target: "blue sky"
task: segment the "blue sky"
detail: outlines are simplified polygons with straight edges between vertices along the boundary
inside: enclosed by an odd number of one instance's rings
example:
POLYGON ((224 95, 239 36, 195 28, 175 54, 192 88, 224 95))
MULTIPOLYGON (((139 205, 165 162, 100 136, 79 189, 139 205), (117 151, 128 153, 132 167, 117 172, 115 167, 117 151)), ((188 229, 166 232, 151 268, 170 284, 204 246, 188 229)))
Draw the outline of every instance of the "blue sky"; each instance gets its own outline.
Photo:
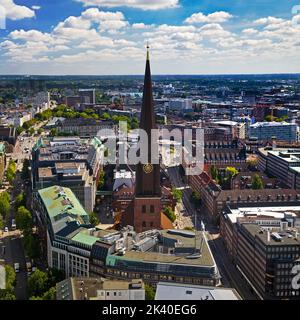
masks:
POLYGON ((141 74, 143 70, 146 40, 150 42, 153 74, 202 74, 235 73, 281 73, 300 72, 300 0, 277 1, 271 0, 107 0, 0 0, 0 12, 3 7, 6 13, 6 29, 0 29, 0 74, 141 74), (299 14, 292 12, 292 7, 299 5, 299 14))

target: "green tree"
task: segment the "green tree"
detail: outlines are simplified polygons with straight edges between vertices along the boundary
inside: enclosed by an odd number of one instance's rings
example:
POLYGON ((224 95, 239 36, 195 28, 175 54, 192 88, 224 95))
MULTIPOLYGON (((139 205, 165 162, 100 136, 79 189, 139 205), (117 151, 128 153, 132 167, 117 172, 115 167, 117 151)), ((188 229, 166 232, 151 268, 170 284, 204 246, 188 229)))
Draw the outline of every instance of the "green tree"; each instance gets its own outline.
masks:
POLYGON ((210 168, 210 173, 213 180, 218 181, 219 173, 219 172, 216 166, 214 165, 213 164, 210 168))
POLYGON ((5 191, 0 194, 0 215, 2 215, 3 219, 6 219, 7 216, 10 212, 10 207, 11 209, 10 202, 10 197, 9 193, 5 191))
POLYGON ((42 127, 41 129, 40 127, 37 132, 40 136, 41 135, 43 131, 42 127))
POLYGON ((18 229, 22 230, 22 231, 26 230, 30 230, 32 227, 32 215, 30 211, 28 210, 23 206, 22 206, 18 208, 16 216, 16 222, 18 229))
POLYGON ((28 131, 28 132, 31 136, 34 135, 35 131, 34 128, 31 127, 28 131))
POLYGON ((56 300, 56 287, 51 287, 48 291, 43 294, 42 299, 43 300, 56 300))
POLYGON ((230 180, 235 176, 238 174, 238 170, 234 167, 227 167, 226 170, 226 177, 230 180))
POLYGON ((57 136, 58 132, 56 128, 52 128, 50 131, 50 134, 52 137, 57 136))
POLYGON ((252 189, 257 190, 263 189, 264 187, 263 181, 262 181, 261 177, 257 174, 255 174, 252 179, 252 189))
POLYGON ((172 194, 174 198, 177 201, 175 202, 179 202, 181 201, 183 196, 183 192, 182 191, 177 189, 174 186, 172 189, 172 194))
POLYGON ((167 206, 164 210, 164 214, 168 217, 171 222, 174 222, 176 220, 176 216, 174 212, 171 207, 167 206))
POLYGON ((15 199, 15 209, 17 209, 22 206, 24 206, 25 208, 26 204, 26 200, 25 193, 23 192, 19 194, 15 199))
POLYGON ((151 286, 147 284, 145 284, 145 299, 148 300, 154 300, 155 298, 155 291, 152 286, 151 286))
POLYGON ((89 218, 90 222, 93 226, 97 226, 100 222, 100 221, 97 215, 95 214, 97 213, 92 212, 90 213, 89 214, 89 218))
POLYGON ((3 217, 0 213, 0 229, 3 229, 4 227, 4 222, 3 217))
POLYGON ((107 113, 103 113, 102 116, 103 119, 106 120, 110 120, 111 118, 109 114, 107 113))
POLYGON ((105 172, 102 170, 99 175, 98 182, 98 188, 99 190, 102 189, 105 183, 105 172))
POLYGON ((26 252, 30 259, 35 259, 39 257, 40 255, 40 243, 38 238, 36 234, 32 234, 30 231, 32 230, 25 230, 24 233, 24 247, 26 252))
POLYGON ((8 166, 6 173, 6 177, 10 184, 12 184, 13 181, 15 177, 17 169, 17 166, 14 160, 11 159, 8 166))
POLYGON ((38 269, 34 272, 33 272, 29 278, 28 283, 28 287, 30 296, 41 296, 48 290, 47 285, 48 281, 48 277, 47 273, 38 269))
POLYGON ((19 126, 20 127, 17 127, 16 131, 18 136, 19 135, 24 131, 24 128, 23 128, 19 126))
POLYGON ((6 279, 6 289, 13 291, 16 283, 16 275, 15 271, 13 267, 9 265, 5 265, 6 279))
POLYGON ((5 289, 0 289, 0 300, 16 300, 16 298, 13 292, 9 290, 5 289))
POLYGON ((28 180, 30 177, 30 173, 29 169, 30 165, 30 161, 28 159, 24 159, 21 175, 22 179, 24 180, 28 180))

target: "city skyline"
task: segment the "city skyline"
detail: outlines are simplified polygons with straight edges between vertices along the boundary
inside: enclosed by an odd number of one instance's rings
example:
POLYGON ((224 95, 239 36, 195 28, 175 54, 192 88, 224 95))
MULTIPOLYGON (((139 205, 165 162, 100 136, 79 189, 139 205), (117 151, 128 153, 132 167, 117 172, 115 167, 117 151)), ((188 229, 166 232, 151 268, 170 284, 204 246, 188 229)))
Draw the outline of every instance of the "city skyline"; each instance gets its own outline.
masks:
POLYGON ((82 75, 129 75, 140 74, 143 68, 145 47, 148 40, 151 48, 153 74, 257 74, 280 73, 300 73, 299 52, 300 18, 297 1, 290 1, 286 4, 268 0, 262 1, 215 1, 159 0, 150 2, 142 0, 129 1, 125 0, 112 1, 102 0, 53 1, 49 4, 41 0, 25 1, 0 0, 0 6, 4 7, 6 12, 6 28, 0 31, 1 74, 82 75))

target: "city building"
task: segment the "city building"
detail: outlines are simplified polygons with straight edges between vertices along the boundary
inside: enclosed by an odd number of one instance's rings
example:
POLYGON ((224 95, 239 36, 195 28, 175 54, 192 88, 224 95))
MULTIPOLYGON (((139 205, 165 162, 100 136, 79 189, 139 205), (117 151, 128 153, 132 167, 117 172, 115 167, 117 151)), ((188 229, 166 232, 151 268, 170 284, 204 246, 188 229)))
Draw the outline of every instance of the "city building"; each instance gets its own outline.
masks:
POLYGON ((70 189, 57 186, 53 186, 38 191, 35 195, 35 213, 38 224, 38 233, 41 240, 43 256, 46 258, 49 267, 64 271, 66 277, 74 276, 89 277, 89 258, 92 245, 99 239, 89 234, 89 231, 92 227, 89 222, 89 216, 83 208, 78 200, 70 189))
POLYGON ((246 137, 246 127, 245 123, 238 122, 226 120, 221 120, 223 121, 214 121, 213 124, 214 125, 221 128, 228 128, 234 140, 235 139, 239 139, 244 140, 246 137))
POLYGON ((300 210, 299 203, 295 202, 289 204, 277 203, 266 205, 249 205, 251 204, 229 205, 225 210, 221 217, 220 231, 227 251, 233 262, 256 293, 262 299, 299 299, 299 290, 293 290, 292 285, 293 274, 291 272, 294 266, 300 264, 300 246, 299 242, 300 210))
POLYGON ((296 189, 300 189, 300 149, 277 148, 267 147, 265 148, 260 148, 258 151, 259 158, 258 167, 261 171, 265 172, 272 176, 277 178, 285 185, 290 188, 296 189))
POLYGON ((96 102, 96 90, 94 89, 79 89, 79 93, 80 101, 81 104, 95 104, 96 102))
POLYGON ((215 261, 211 252, 204 232, 194 232, 182 230, 151 230, 141 233, 136 233, 131 226, 120 231, 112 230, 101 230, 90 225, 88 215, 70 189, 57 186, 54 186, 37 191, 34 201, 35 206, 34 211, 38 224, 38 233, 41 240, 43 256, 47 259, 49 267, 64 271, 66 277, 105 277, 109 279, 129 280, 136 279, 141 279, 146 283, 154 285, 160 281, 195 284, 209 286, 216 286, 220 284, 220 276, 215 261))
POLYGON ((114 279, 143 279, 144 282, 154 286, 160 281, 175 283, 192 284, 211 286, 218 286, 220 283, 220 275, 209 246, 204 232, 194 232, 182 230, 151 230, 141 233, 136 233, 130 228, 124 233, 127 237, 116 242, 114 246, 106 241, 97 241, 93 246, 91 258, 90 272, 92 276, 103 276, 114 279))
POLYGON ((78 137, 57 137, 48 139, 40 139, 34 147, 32 151, 31 171, 32 187, 34 192, 42 188, 57 185, 70 187, 84 207, 87 212, 92 212, 94 209, 97 190, 99 177, 102 167, 101 160, 103 156, 103 148, 102 144, 98 138, 83 140, 78 137))
POLYGON ((89 118, 86 119, 82 118, 75 118, 73 119, 64 119, 58 120, 56 128, 57 128, 58 133, 71 135, 78 136, 84 138, 93 138, 98 136, 101 129, 101 136, 111 135, 111 131, 116 132, 116 126, 112 122, 108 121, 100 120, 89 118))
POLYGON ((251 204, 256 203, 262 204, 289 203, 300 200, 300 189, 269 189, 253 190, 248 188, 244 189, 222 190, 221 186, 216 183, 205 171, 201 174, 187 177, 191 189, 199 194, 201 198, 203 214, 205 213, 214 221, 218 223, 222 212, 227 205, 241 205, 246 203, 251 204))
POLYGON ((294 142, 298 141, 298 135, 299 129, 297 124, 284 122, 257 122, 257 123, 250 125, 248 135, 251 138, 255 138, 258 140, 268 140, 275 139, 281 141, 294 142))
POLYGON ((72 277, 56 284, 56 300, 107 300, 111 301, 118 300, 145 300, 145 291, 144 284, 142 280, 133 280, 129 281, 115 280, 111 280, 103 278, 76 278, 72 277))
POLYGON ((169 283, 165 282, 160 282, 157 284, 156 291, 155 300, 165 300, 180 301, 207 300, 241 300, 241 298, 235 289, 226 288, 208 287, 196 285, 186 284, 169 283))
POLYGON ((193 100, 191 99, 171 99, 169 102, 169 108, 170 110, 174 110, 182 112, 192 111, 193 109, 193 100))
POLYGON ((0 141, 4 141, 14 146, 16 142, 17 137, 16 128, 8 126, 0 126, 0 141))

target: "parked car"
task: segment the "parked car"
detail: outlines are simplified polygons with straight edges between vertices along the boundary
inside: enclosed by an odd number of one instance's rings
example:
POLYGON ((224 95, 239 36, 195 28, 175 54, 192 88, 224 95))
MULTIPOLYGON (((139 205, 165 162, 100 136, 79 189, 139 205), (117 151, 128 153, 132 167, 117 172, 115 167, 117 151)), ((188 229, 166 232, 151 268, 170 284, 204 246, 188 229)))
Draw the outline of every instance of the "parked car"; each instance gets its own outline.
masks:
POLYGON ((4 230, 4 232, 8 232, 9 231, 8 227, 5 227, 4 230))
POLYGON ((19 263, 14 263, 14 269, 17 274, 20 270, 20 266, 19 263))
POLYGON ((11 226, 12 230, 16 230, 16 224, 15 219, 12 219, 12 225, 11 226))

